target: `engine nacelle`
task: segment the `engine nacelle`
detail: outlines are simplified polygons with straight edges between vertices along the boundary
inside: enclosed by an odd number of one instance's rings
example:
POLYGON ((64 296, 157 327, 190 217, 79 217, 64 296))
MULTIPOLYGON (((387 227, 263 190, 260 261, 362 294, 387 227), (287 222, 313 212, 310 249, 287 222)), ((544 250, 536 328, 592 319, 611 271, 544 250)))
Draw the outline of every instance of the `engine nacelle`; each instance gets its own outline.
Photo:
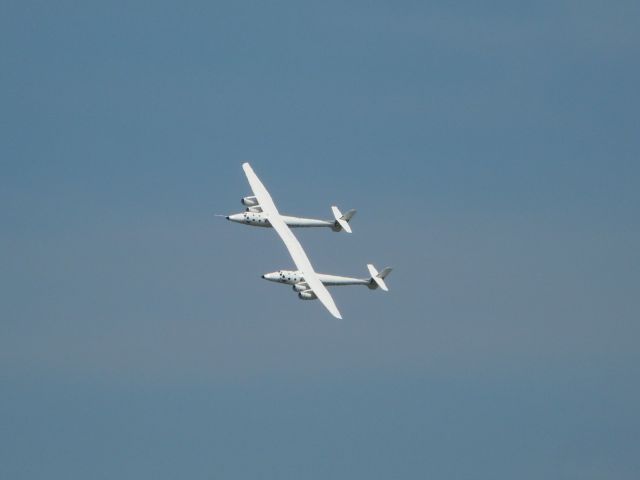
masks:
POLYGON ((260 213, 263 211, 261 207, 259 206, 250 206, 252 207, 247 207, 246 210, 247 212, 256 213, 260 213))
POLYGON ((241 203, 246 206, 254 206, 258 205, 258 202, 255 196, 247 196, 249 197, 244 197, 241 199, 241 203))
POLYGON ((302 300, 313 300, 317 298, 315 294, 311 291, 303 291, 298 293, 298 297, 302 300))
POLYGON ((308 285, 305 283, 298 283, 292 286, 293 290, 297 292, 301 292, 305 291, 309 289, 308 285))

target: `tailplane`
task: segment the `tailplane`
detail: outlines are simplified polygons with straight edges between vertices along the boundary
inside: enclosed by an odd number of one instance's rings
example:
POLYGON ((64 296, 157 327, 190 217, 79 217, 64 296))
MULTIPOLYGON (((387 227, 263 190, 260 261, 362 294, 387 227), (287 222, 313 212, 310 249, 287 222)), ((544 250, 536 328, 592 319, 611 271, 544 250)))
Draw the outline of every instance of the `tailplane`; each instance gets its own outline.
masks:
POLYGON ((378 287, 384 291, 388 291, 388 287, 384 281, 384 279, 393 269, 389 267, 384 268, 381 272, 378 272, 372 264, 368 264, 367 267, 371 276, 370 281, 369 288, 374 289, 378 287))
POLYGON ((349 222, 356 212, 355 209, 350 210, 343 215, 341 211, 335 206, 331 207, 335 219, 334 230, 335 231, 345 230, 348 233, 352 233, 351 226, 350 228, 349 222))

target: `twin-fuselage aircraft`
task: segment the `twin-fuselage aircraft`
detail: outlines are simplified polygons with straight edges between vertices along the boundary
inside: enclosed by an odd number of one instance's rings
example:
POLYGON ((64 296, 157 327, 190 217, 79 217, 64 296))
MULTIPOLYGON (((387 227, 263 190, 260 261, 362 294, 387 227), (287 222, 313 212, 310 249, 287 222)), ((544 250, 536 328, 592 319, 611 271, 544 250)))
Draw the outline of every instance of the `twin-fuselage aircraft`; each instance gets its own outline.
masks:
POLYGON ((227 220, 251 226, 268 227, 274 228, 283 241, 291 256, 297 270, 282 270, 262 275, 265 280, 291 285, 300 299, 307 300, 319 299, 334 317, 341 319, 342 317, 326 286, 353 285, 362 285, 372 289, 381 289, 388 292, 384 279, 391 272, 391 268, 385 268, 379 273, 372 264, 367 265, 370 274, 369 278, 356 278, 316 273, 304 250, 290 228, 326 227, 336 232, 344 231, 348 233, 352 232, 349 222, 357 211, 351 209, 343 215, 335 205, 331 207, 334 220, 326 220, 280 215, 270 195, 249 164, 245 162, 242 166, 254 195, 242 198, 241 202, 246 208, 245 212, 226 216, 227 220))

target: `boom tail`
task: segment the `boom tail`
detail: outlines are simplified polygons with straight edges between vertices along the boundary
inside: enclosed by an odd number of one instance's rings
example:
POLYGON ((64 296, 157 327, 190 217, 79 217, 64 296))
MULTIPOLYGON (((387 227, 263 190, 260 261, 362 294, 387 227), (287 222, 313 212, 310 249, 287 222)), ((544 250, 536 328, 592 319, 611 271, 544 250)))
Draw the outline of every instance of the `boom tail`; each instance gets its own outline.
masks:
POLYGON ((382 272, 378 272, 376 268, 372 264, 368 264, 367 267, 371 276, 369 283, 369 288, 372 289, 380 288, 384 291, 388 291, 388 288, 384 280, 384 279, 393 269, 389 267, 383 268, 382 272))
POLYGON ((332 206, 331 208, 335 219, 333 230, 338 232, 342 230, 346 231, 348 233, 352 233, 351 226, 350 228, 349 222, 356 212, 356 210, 352 209, 347 212, 343 215, 337 206, 332 206))

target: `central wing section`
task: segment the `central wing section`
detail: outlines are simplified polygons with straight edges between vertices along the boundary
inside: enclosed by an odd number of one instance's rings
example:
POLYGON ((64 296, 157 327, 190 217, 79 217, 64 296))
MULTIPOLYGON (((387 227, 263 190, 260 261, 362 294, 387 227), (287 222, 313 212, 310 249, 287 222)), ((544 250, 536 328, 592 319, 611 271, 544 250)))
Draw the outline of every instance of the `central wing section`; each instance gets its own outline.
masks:
POLYGON ((259 204, 263 211, 267 216, 270 224, 276 231, 283 241, 291 256, 297 268, 302 274, 307 283, 316 296, 335 318, 341 319, 342 317, 335 303, 328 290, 322 283, 313 268, 305 252, 300 243, 290 229, 282 219, 269 193, 248 163, 244 163, 242 166, 254 194, 257 199, 259 204))

